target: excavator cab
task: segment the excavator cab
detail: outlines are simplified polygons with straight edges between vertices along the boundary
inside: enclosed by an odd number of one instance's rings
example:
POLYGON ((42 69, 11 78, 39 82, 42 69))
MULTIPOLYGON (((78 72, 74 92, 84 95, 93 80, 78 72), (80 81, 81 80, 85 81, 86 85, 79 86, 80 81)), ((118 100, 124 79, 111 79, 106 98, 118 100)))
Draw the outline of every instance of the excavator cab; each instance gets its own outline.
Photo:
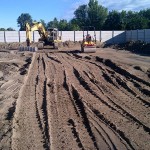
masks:
POLYGON ((48 28, 47 32, 49 40, 57 40, 59 35, 58 33, 59 33, 58 29, 56 28, 48 28))
POLYGON ((62 41, 61 40, 60 35, 59 37, 59 32, 57 28, 48 28, 47 33, 47 40, 49 44, 50 45, 54 45, 52 46, 56 49, 58 49, 58 42, 62 41))

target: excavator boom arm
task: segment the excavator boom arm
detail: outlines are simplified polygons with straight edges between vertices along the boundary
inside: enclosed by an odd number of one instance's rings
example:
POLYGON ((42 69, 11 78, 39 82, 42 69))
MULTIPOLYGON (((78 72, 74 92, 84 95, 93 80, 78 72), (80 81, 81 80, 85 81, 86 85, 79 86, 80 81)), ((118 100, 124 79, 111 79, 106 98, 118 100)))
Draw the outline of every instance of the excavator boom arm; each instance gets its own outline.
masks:
POLYGON ((40 37, 44 37, 45 38, 47 36, 46 31, 43 25, 41 24, 43 23, 37 22, 36 23, 35 22, 31 28, 29 24, 30 23, 26 23, 26 32, 27 44, 28 46, 31 42, 31 31, 38 31, 40 35, 40 37))

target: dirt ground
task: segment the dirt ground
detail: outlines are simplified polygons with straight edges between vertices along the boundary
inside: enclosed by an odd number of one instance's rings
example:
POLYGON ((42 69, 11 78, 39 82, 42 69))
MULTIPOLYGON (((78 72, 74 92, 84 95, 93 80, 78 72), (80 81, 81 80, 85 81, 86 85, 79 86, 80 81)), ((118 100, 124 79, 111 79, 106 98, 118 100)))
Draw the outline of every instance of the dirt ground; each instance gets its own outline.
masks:
POLYGON ((45 149, 60 150, 100 150, 124 150, 128 149, 135 150, 148 150, 150 146, 150 70, 150 57, 146 56, 138 55, 123 50, 120 51, 109 48, 98 48, 96 53, 86 54, 80 53, 80 51, 67 48, 59 51, 49 50, 42 51, 35 53, 23 52, 19 52, 12 50, 5 50, 0 51, 0 139, 0 149, 27 150, 41 150, 45 149))

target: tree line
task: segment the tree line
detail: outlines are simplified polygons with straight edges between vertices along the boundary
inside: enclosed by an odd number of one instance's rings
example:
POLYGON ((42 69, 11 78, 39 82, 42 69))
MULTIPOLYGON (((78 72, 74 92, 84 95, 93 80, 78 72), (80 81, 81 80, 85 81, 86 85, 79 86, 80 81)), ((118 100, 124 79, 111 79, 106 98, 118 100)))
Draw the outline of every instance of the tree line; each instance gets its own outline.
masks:
MULTIPOLYGON (((53 20, 46 23, 43 19, 39 20, 44 26, 47 29, 51 27, 55 27, 63 31, 72 30, 82 30, 84 26, 94 26, 96 30, 131 30, 142 29, 146 29, 150 28, 150 9, 145 9, 138 12, 132 11, 127 11, 123 10, 120 12, 116 10, 108 11, 108 9, 98 3, 98 0, 89 0, 89 3, 87 4, 80 5, 74 12, 74 16, 71 20, 67 21, 66 19, 62 19, 58 20, 59 19, 55 18, 53 20)), ((18 26, 19 26, 21 31, 25 31, 25 23, 27 22, 31 24, 37 20, 33 20, 30 14, 28 13, 23 13, 18 17, 17 22, 18 26)))
POLYGON ((16 30, 10 27, 8 28, 0 28, 0 31, 14 31, 16 30))

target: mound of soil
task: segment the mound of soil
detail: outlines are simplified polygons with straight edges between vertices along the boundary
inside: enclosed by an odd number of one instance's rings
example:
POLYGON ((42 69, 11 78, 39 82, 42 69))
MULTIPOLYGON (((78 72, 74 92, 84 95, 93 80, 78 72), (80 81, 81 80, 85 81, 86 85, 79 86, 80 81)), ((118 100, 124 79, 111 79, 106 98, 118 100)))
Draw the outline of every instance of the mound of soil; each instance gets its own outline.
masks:
POLYGON ((148 43, 141 41, 129 41, 129 42, 118 44, 113 45, 115 44, 112 45, 104 45, 104 47, 110 47, 114 49, 123 50, 127 50, 135 53, 146 54, 150 54, 150 43, 148 43))
MULTIPOLYGON (((17 42, 14 42, 10 43, 0 43, 0 50, 16 50, 20 47, 18 46, 26 46, 26 42, 19 43, 17 42)), ((81 42, 83 41, 74 41, 76 42, 70 41, 66 41, 64 42, 60 42, 58 45, 58 46, 60 49, 67 48, 80 48, 81 42)), ((98 41, 97 42, 97 48, 103 47, 104 45, 105 44, 98 41)), ((38 46, 38 42, 34 42, 36 43, 31 43, 31 46, 38 46)))

